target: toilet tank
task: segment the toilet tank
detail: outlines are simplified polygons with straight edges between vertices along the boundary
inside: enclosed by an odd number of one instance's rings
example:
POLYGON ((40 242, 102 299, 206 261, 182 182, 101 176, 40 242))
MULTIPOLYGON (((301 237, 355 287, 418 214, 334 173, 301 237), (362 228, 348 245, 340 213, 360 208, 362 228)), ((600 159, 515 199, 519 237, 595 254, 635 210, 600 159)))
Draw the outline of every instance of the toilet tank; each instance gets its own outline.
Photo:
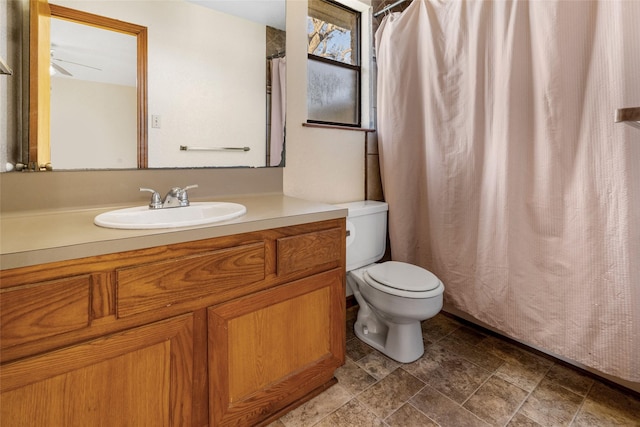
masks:
POLYGON ((360 201, 348 203, 340 204, 337 206, 349 209, 346 224, 347 233, 346 262, 346 271, 350 271, 367 265, 375 262, 382 258, 385 252, 387 236, 387 218, 388 204, 384 202, 372 201, 360 201))

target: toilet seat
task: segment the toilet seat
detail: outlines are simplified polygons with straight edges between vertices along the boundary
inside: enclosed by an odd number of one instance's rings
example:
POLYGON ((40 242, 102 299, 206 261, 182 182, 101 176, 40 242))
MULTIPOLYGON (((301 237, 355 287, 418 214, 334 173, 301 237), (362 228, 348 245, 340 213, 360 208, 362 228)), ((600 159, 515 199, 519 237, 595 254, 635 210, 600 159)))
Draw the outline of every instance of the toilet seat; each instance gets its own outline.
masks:
POLYGON ((402 262, 392 261, 374 265, 365 271, 364 278, 369 285, 383 292, 394 295, 410 298, 429 298, 440 292, 433 292, 440 287, 443 287, 442 282, 431 272, 418 266, 402 262))

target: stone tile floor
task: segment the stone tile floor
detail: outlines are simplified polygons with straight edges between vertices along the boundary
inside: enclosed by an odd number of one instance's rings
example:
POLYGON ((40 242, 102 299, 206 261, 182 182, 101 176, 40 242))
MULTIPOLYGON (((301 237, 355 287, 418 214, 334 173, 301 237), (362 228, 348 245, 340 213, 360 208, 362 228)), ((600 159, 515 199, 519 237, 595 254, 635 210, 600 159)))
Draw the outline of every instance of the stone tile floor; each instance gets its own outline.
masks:
POLYGON ((336 371, 337 384, 273 423, 269 427, 292 427, 305 426, 328 427, 371 426, 394 427, 429 426, 452 427, 483 426, 533 427, 546 426, 640 426, 640 398, 603 383, 572 368, 483 331, 442 313, 422 324, 425 353, 419 360, 408 364, 395 362, 357 339, 352 332, 357 306, 347 313, 346 364, 336 371))

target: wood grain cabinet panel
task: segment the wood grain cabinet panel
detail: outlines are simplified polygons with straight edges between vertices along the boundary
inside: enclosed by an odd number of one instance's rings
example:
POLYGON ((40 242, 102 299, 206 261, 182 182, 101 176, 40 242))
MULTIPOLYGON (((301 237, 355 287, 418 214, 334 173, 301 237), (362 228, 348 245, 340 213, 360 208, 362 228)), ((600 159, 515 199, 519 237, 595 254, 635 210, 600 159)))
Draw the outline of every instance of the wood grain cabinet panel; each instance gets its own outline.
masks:
POLYGON ((191 426, 193 368, 193 316, 185 315, 145 326, 5 365, 0 376, 0 417, 3 425, 15 427, 52 426, 191 426))
POLYGON ((265 278, 265 245, 261 242, 187 257, 117 270, 117 313, 120 318, 158 309, 212 295, 217 295, 220 301, 248 292, 241 286, 261 281, 265 278))
POLYGON ((215 307, 209 308, 209 379, 212 410, 210 425, 255 425, 269 414, 276 413, 332 379, 334 370, 344 362, 344 274, 339 268, 215 307))
POLYGON ((81 329, 87 327, 90 321, 90 297, 91 277, 86 275, 20 287, 0 290, 0 339, 2 349, 56 335, 81 329))
POLYGON ((340 228, 334 228, 326 230, 319 231, 281 238, 277 239, 277 270, 279 275, 283 275, 325 264, 339 261, 341 257, 341 249, 344 242, 341 242, 342 232, 340 228))

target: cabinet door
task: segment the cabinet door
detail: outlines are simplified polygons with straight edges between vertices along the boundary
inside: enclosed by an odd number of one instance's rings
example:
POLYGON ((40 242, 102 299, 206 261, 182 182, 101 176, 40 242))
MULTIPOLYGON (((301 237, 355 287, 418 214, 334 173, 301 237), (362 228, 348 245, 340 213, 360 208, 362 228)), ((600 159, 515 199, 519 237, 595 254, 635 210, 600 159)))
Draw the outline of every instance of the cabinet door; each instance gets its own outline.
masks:
POLYGON ((253 425, 297 402, 332 380, 334 370, 344 362, 344 326, 345 306, 344 273, 342 269, 336 269, 208 309, 209 335, 209 345, 210 425, 253 425))
POLYGON ((181 426, 191 425, 193 354, 193 316, 189 314, 144 326, 4 365, 0 371, 0 418, 3 426, 181 426))

